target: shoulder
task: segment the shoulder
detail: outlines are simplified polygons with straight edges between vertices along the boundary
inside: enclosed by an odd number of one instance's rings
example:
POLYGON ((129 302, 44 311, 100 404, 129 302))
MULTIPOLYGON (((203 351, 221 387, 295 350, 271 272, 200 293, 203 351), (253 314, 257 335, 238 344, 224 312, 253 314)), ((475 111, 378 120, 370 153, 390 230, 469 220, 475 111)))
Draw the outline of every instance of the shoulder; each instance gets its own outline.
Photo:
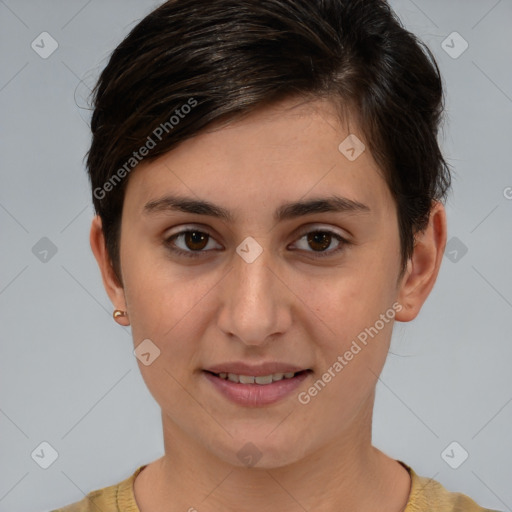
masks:
POLYGON ((146 465, 137 468, 131 476, 116 484, 89 492, 82 500, 72 503, 60 508, 50 511, 53 512, 96 512, 100 511, 117 512, 138 512, 133 496, 133 483, 137 475, 146 465))
POLYGON ((411 490, 409 499, 404 512, 420 512, 434 510, 437 512, 500 512, 498 511, 484 508, 477 504, 473 499, 466 495, 459 492, 452 492, 448 490, 439 482, 430 478, 420 476, 411 468, 404 463, 399 461, 404 465, 411 475, 411 490))
POLYGON ((92 491, 89 493, 81 500, 52 511, 50 512, 96 512, 99 510, 106 510, 114 512, 118 511, 116 500, 117 491, 121 483, 114 485, 92 491))

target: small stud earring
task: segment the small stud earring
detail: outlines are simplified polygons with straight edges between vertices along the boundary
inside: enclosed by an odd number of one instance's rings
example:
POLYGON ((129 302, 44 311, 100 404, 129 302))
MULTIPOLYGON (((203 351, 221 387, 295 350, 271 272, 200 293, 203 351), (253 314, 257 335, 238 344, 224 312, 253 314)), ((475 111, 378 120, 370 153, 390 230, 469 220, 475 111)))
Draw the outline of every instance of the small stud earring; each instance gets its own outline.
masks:
POLYGON ((113 313, 113 318, 116 319, 120 317, 122 317, 126 316, 126 312, 118 309, 115 309, 113 313))

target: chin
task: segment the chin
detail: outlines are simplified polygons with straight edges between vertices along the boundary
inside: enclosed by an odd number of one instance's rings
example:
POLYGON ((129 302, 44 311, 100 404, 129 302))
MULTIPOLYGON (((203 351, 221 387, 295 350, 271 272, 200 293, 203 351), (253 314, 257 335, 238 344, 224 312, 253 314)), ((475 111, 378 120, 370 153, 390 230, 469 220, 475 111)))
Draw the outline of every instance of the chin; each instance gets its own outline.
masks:
POLYGON ((235 435, 228 442, 226 446, 214 451, 214 455, 228 463, 239 468, 270 469, 274 469, 290 465, 296 462, 305 456, 305 450, 304 443, 295 438, 284 430, 280 436, 270 436, 269 434, 275 426, 270 429, 260 430, 252 435, 247 430, 239 436, 235 435))

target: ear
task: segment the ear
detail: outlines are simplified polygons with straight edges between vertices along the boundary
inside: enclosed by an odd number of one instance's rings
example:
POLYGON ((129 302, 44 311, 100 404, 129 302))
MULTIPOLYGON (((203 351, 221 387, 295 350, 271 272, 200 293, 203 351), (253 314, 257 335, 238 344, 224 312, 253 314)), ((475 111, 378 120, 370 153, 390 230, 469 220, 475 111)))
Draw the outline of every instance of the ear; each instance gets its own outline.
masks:
POLYGON ((424 231, 416 234, 413 253, 408 262, 406 271, 399 286, 399 294, 397 300, 403 307, 401 311, 396 313, 396 320, 406 322, 413 320, 418 314, 431 291, 437 278, 444 253, 447 235, 446 216, 444 206, 439 201, 434 201, 430 213, 428 225, 424 231))
MULTIPOLYGON (((106 247, 101 218, 97 214, 92 221, 90 236, 90 243, 92 251, 95 257, 101 272, 104 287, 114 307, 123 311, 127 311, 126 302, 123 288, 115 274, 110 257, 109 256, 106 247)), ((129 325, 128 315, 114 319, 120 324, 125 326, 129 325)))

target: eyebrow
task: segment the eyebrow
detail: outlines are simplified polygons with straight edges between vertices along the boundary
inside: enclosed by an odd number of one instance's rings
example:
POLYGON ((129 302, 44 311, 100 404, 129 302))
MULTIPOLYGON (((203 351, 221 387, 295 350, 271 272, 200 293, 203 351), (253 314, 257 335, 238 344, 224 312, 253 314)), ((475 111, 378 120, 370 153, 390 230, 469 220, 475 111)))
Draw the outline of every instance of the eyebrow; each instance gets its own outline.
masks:
MULTIPOLYGON (((366 205, 360 202, 335 195, 327 197, 317 198, 305 201, 299 201, 286 203, 277 208, 274 214, 274 221, 279 222, 317 213, 323 213, 327 212, 338 213, 366 213, 371 212, 370 208, 366 205)), ((199 200, 189 197, 171 195, 167 195, 158 199, 152 200, 145 204, 143 211, 144 214, 148 214, 171 211, 179 211, 192 214, 205 215, 224 220, 231 223, 235 220, 231 211, 207 201, 199 200)))

